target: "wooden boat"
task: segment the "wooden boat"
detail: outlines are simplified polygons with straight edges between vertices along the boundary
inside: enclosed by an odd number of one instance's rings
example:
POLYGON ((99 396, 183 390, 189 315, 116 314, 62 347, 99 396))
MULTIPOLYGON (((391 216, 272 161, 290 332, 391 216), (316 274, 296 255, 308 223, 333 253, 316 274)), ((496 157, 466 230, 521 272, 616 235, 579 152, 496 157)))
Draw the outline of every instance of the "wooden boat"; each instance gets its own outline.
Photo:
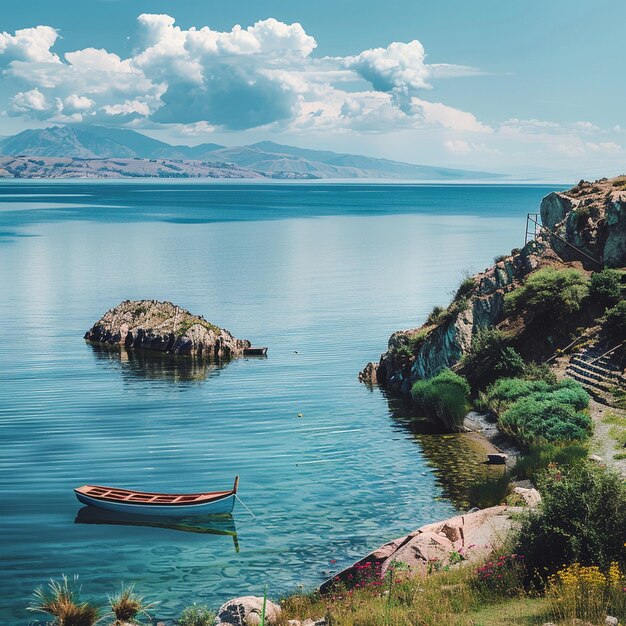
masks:
POLYGON ((250 347, 244 349, 244 356, 267 356, 268 347, 250 347))
POLYGON ((77 499, 84 504, 116 512, 137 515, 176 517, 186 517, 192 515, 214 515, 231 513, 233 509, 239 481, 238 475, 231 490, 188 494, 173 494, 145 492, 94 485, 85 485, 74 489, 77 499))

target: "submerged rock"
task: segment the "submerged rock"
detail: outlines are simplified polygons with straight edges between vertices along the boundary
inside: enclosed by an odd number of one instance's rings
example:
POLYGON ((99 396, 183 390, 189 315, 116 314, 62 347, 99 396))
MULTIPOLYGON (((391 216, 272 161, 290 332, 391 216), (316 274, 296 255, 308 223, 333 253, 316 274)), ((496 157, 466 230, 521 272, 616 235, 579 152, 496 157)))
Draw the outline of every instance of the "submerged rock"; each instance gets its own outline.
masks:
POLYGON ((166 301, 147 300, 133 301, 127 300, 111 309, 86 332, 84 339, 109 346, 156 351, 167 354, 198 357, 218 361, 244 355, 244 351, 251 346, 249 341, 235 338, 227 331, 184 309, 166 301))

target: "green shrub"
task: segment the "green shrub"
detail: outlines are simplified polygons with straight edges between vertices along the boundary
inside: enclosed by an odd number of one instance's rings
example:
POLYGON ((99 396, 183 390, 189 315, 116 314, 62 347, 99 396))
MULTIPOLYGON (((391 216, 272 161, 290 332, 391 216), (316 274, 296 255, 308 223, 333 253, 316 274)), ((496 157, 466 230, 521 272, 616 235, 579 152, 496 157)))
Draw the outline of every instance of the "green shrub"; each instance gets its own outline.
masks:
POLYGON ((501 378, 488 387, 484 395, 485 401, 492 411, 498 414, 511 404, 520 398, 527 396, 535 392, 546 392, 551 389, 551 385, 545 381, 539 380, 530 380, 519 378, 501 378))
POLYGON ((215 614, 207 607, 203 605, 194 604, 185 608, 177 621, 178 626, 213 626, 215 619, 215 614))
POLYGON ((444 317, 446 312, 446 308, 439 306, 434 306, 432 310, 427 319, 427 324, 432 325, 439 325, 444 317))
POLYGON ((588 462, 564 471, 559 468, 551 469, 543 475, 539 483, 542 501, 537 510, 530 513, 522 525, 519 535, 517 553, 523 555, 529 572, 537 583, 542 584, 548 575, 565 565, 577 562, 583 565, 597 565, 607 569, 612 561, 624 564, 626 560, 626 550, 624 544, 626 536, 626 487, 619 474, 588 462))
POLYGON ((467 409, 470 389, 466 379, 446 369, 430 379, 417 381, 412 388, 412 395, 414 403, 423 410, 428 418, 442 424, 447 430, 452 431, 458 430, 462 427, 467 409))
POLYGON ((474 334, 470 348, 463 358, 463 368, 470 384, 475 389, 481 389, 499 378, 518 376, 524 372, 525 366, 523 359, 508 343, 506 336, 503 332, 493 328, 489 329, 480 329, 474 334))
POLYGON ((591 277, 589 287, 589 296, 604 306, 609 306, 614 305, 620 300, 622 289, 621 284, 623 273, 617 270, 607 268, 595 273, 591 277))
POLYGON ((453 298, 455 302, 463 299, 467 299, 474 292, 476 285, 475 279, 467 275, 460 284, 453 298))
POLYGON ((540 380, 546 382, 551 385, 555 385, 557 382, 556 376, 548 364, 545 363, 539 364, 532 362, 525 365, 523 377, 528 380, 540 380))
POLYGON ((622 300, 615 306, 607 310, 603 320, 604 326, 605 329, 610 336, 612 341, 618 342, 626 339, 626 300, 622 300))
POLYGON ((591 418, 586 414, 578 411, 571 405, 550 397, 541 400, 536 396, 531 396, 517 401, 500 416, 498 423, 500 428, 523 446, 529 446, 538 442, 568 442, 583 441, 588 438, 591 432, 591 418))
POLYGON ((584 461, 587 457, 588 452, 587 447, 581 444, 559 445, 548 443, 530 445, 527 452, 520 456, 517 460, 512 472, 515 477, 520 480, 528 479, 535 481, 540 472, 544 471, 551 464, 564 468, 568 468, 584 461))
POLYGON ((486 477, 474 482, 469 486, 468 493, 469 502, 471 507, 486 508, 499 505, 505 500, 511 489, 509 473, 505 471, 501 475, 494 477, 486 477))
POLYGON ((554 319, 560 319, 577 312, 580 308, 582 301, 588 294, 587 277, 576 269, 565 269, 559 270, 549 267, 530 274, 523 285, 505 296, 505 308, 510 313, 516 313, 525 312, 534 317, 549 316, 554 319))

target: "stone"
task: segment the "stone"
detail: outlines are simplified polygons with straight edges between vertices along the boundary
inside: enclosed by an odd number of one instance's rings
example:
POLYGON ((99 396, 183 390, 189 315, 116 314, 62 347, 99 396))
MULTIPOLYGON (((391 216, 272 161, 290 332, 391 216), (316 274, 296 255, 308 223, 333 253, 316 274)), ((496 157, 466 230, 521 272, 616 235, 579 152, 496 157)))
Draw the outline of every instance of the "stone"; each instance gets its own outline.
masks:
POLYGON ((251 345, 249 341, 237 339, 229 332, 210 323, 200 316, 193 315, 188 311, 171 303, 152 300, 131 301, 127 300, 110 310, 88 330, 84 337, 88 341, 116 348, 148 350, 175 355, 197 357, 213 361, 217 361, 241 356, 251 345))
POLYGON ((604 460, 601 456, 597 455, 590 455, 589 458, 590 461, 597 463, 602 463, 605 461, 604 460))
MULTIPOLYGON (((261 616, 263 604, 263 598, 254 596, 242 596, 228 601, 219 608, 216 620, 216 626, 226 625, 231 626, 258 626, 261 622, 261 616)), ((276 624, 280 616, 281 610, 279 606, 268 599, 266 602, 265 623, 269 625, 276 624)))
POLYGON ((605 620, 605 626, 618 626, 619 622, 618 618, 611 616, 607 616, 605 620))
POLYGON ((532 488, 529 489, 520 487, 515 487, 513 490, 514 493, 522 497, 522 498, 528 507, 536 507, 541 501, 541 495, 536 489, 532 488))
POLYGON ((348 585, 362 576, 363 566, 369 564, 369 571, 383 578, 389 568, 396 564, 404 564, 414 575, 426 575, 434 567, 444 567, 449 564, 451 555, 461 554, 464 560, 478 562, 503 544, 507 533, 515 525, 514 518, 524 508, 518 507, 497 506, 462 515, 424 526, 404 536, 384 544, 365 557, 321 585, 320 590, 323 594, 332 590, 333 586, 339 582, 348 585))
POLYGON ((314 619, 308 619, 303 622, 302 621, 302 626, 327 626, 328 622, 324 619, 312 620, 314 619))
POLYGON ((492 453, 487 455, 487 463, 491 465, 505 465, 508 458, 508 455, 503 453, 492 453))

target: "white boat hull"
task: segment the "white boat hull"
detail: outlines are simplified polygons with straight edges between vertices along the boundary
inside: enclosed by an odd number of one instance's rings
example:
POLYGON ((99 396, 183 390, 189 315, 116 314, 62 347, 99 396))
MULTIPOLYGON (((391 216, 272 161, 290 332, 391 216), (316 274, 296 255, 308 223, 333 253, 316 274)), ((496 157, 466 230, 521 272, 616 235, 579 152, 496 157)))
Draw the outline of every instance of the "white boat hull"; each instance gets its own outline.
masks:
POLYGON ((95 498, 79 492, 75 492, 77 499, 84 504, 107 510, 135 515, 140 515, 166 517, 186 517, 192 515, 215 515, 231 513, 234 507, 235 495, 231 493, 220 498, 204 503, 185 505, 161 505, 140 503, 116 502, 95 498))

